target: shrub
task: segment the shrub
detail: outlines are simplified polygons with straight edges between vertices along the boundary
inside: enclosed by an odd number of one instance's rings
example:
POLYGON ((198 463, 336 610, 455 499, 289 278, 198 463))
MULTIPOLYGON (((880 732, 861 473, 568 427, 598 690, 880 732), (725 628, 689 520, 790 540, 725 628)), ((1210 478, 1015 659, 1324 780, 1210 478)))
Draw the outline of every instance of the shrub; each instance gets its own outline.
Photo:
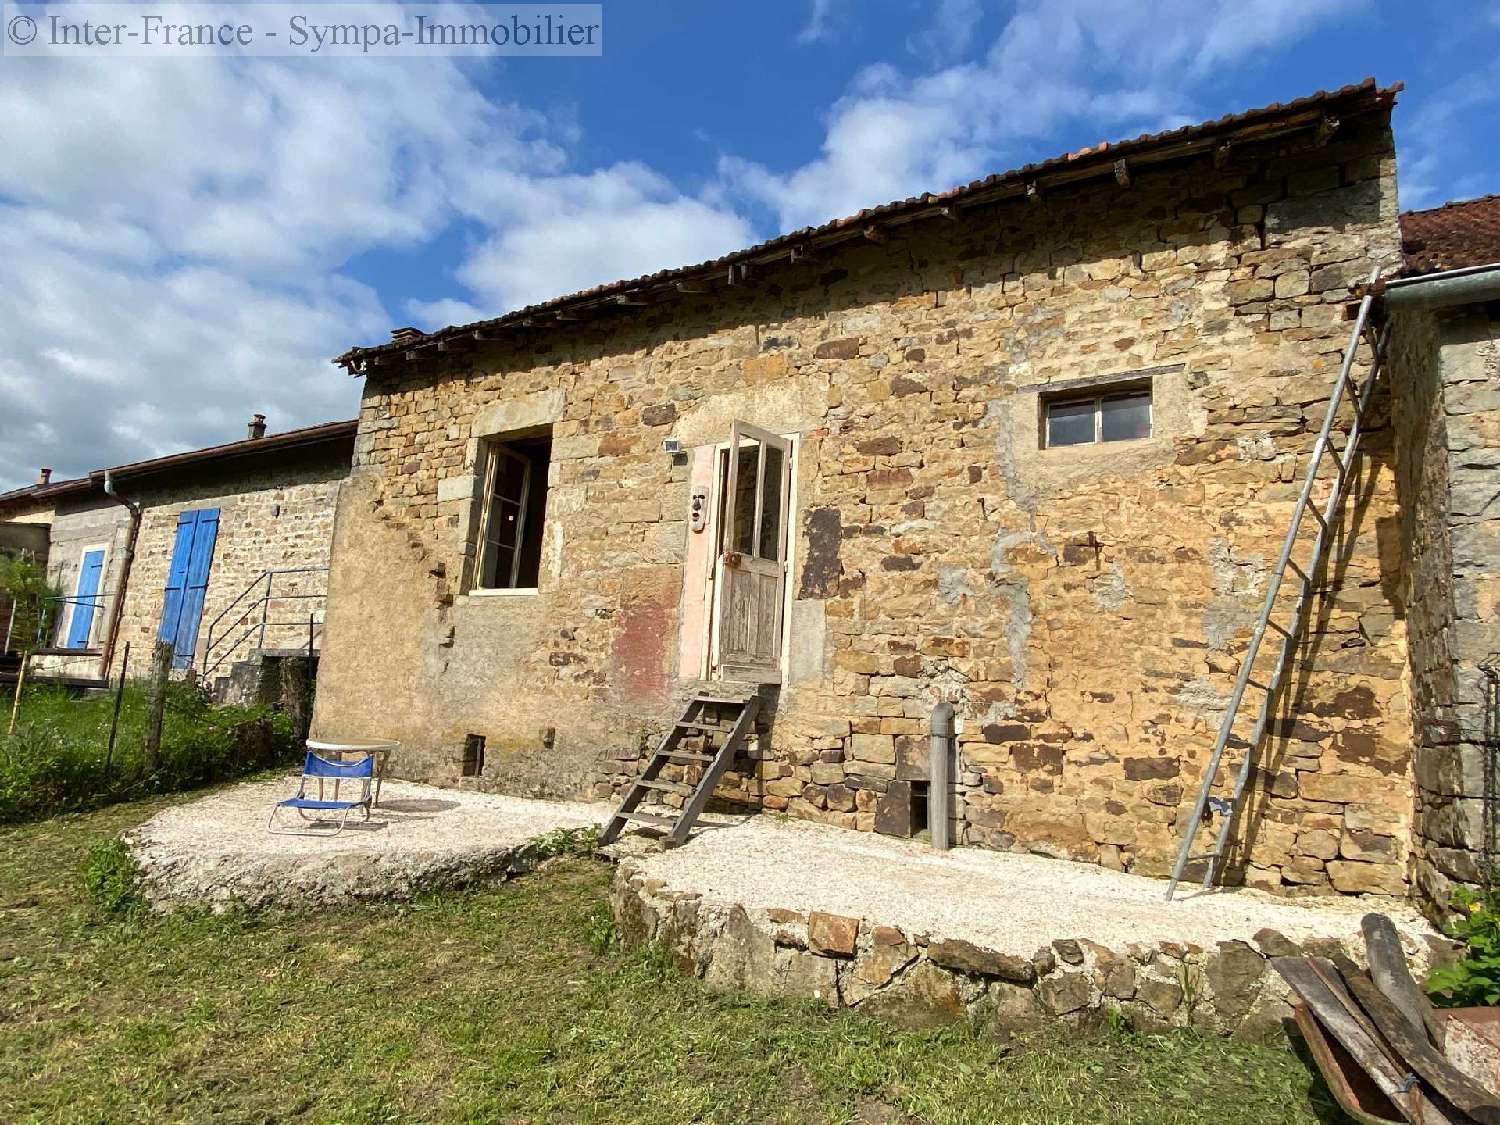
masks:
POLYGON ((575 828, 558 828, 550 831, 539 837, 533 844, 542 859, 565 855, 588 856, 597 848, 600 831, 597 825, 575 828))
POLYGON ((90 905, 99 914, 105 916, 124 916, 135 912, 143 903, 140 893, 137 868, 124 841, 118 838, 95 844, 86 855, 82 873, 85 892, 90 905))
POLYGON ((618 947, 620 940, 619 931, 611 908, 606 903, 598 903, 583 916, 585 932, 590 947, 596 955, 605 955, 618 947))
POLYGON ((67 811, 78 811, 150 794, 188 789, 231 779, 295 761, 297 750, 289 719, 263 707, 216 707, 191 684, 170 684, 165 705, 161 750, 153 770, 146 772, 143 759, 146 701, 142 685, 128 685, 115 750, 106 762, 112 698, 79 698, 49 687, 26 693, 15 734, 7 738, 0 730, 0 823, 35 819, 67 811))
POLYGON ((1465 956, 1454 965, 1433 970, 1425 986, 1435 1005, 1440 1007, 1493 1006, 1500 1003, 1500 896, 1492 892, 1486 898, 1465 887, 1454 893, 1452 904, 1458 914, 1447 928, 1449 934, 1466 946, 1465 956))

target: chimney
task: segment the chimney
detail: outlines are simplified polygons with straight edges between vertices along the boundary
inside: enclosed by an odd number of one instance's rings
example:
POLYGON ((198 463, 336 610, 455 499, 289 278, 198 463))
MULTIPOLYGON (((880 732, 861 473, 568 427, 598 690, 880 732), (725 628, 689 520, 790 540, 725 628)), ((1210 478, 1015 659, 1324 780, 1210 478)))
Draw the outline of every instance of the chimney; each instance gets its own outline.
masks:
POLYGON ((416 327, 397 327, 391 330, 392 342, 399 344, 409 344, 423 339, 426 335, 416 327))
POLYGON ((44 467, 39 470, 37 485, 43 486, 48 485, 51 479, 52 469, 48 467, 44 467))
POLYGON ((247 440, 258 440, 264 438, 266 433, 266 418, 264 414, 256 413, 247 425, 247 440))

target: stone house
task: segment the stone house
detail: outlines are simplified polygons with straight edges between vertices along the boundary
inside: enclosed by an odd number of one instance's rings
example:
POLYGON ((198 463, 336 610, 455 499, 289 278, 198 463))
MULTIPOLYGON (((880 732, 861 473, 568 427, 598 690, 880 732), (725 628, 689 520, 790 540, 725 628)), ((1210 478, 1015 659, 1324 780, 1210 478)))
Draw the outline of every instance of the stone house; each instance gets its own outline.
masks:
MULTIPOLYGON (((1495 821, 1486 822, 1486 758, 1492 788, 1500 745, 1500 195, 1401 216, 1406 277, 1392 283, 1385 293, 1396 345, 1392 371, 1406 618, 1416 799, 1413 879, 1425 900, 1446 903, 1454 883, 1479 882, 1481 863, 1496 857, 1495 821)), ((1488 794, 1493 819, 1496 793, 1488 794)))
POLYGON ((338 422, 267 435, 264 416, 254 417, 243 440, 96 471, 79 478, 52 482, 46 475, 33 486, 0 495, 0 531, 25 528, 45 542, 48 574, 62 595, 53 637, 32 659, 34 676, 88 687, 118 672, 127 641, 132 647, 130 673, 145 674, 155 640, 172 639, 178 669, 190 669, 223 692, 237 671, 246 690, 253 689, 263 664, 284 651, 319 649, 335 500, 351 459, 355 422, 338 422))
MULTIPOLYGON (((410 777, 543 795, 617 796, 688 692, 705 679, 766 684, 771 723, 718 791, 725 798, 857 830, 913 831, 927 781, 927 722, 936 700, 952 700, 959 715, 952 829, 968 845, 1025 849, 1159 876, 1171 865, 1348 340, 1351 307, 1374 270, 1399 271, 1401 247, 1390 115, 1397 91, 1365 84, 1057 158, 947 192, 887 204, 702 264, 589 290, 492 319, 351 350, 337 361, 365 381, 352 472, 340 498, 314 732, 399 738, 392 770, 410 777)), ((1260 762, 1232 877, 1279 891, 1407 892, 1414 861, 1412 727, 1400 457, 1382 387, 1355 494, 1342 510, 1336 559, 1260 762)))

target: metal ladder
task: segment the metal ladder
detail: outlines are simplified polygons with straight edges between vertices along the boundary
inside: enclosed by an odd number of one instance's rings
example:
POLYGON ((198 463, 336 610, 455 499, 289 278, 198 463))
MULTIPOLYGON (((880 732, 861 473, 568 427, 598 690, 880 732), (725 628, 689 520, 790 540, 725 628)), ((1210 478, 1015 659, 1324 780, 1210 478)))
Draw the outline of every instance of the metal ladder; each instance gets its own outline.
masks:
POLYGON ((684 843, 716 787, 755 723, 762 699, 754 688, 741 692, 700 690, 688 702, 681 716, 665 734, 641 775, 631 784, 621 804, 600 835, 599 846, 607 846, 617 840, 629 822, 643 823, 667 829, 666 843, 673 846, 684 843), (669 794, 683 797, 683 803, 675 816, 638 811, 642 803, 655 794, 669 794), (683 748, 682 742, 691 733, 702 738, 705 746, 715 733, 721 736, 714 752, 683 748), (682 766, 685 777, 698 770, 696 783, 671 781, 661 776, 665 769, 682 766), (726 727, 724 713, 733 715, 726 727))
POLYGON ((1371 330, 1370 315, 1375 295, 1369 291, 1380 276, 1376 269, 1359 307, 1342 364, 1278 560, 1269 578, 1267 592, 1222 721, 1189 823, 1185 830, 1166 893, 1169 902, 1191 861, 1207 860, 1202 887, 1211 887, 1216 877, 1262 741, 1292 652, 1296 646, 1314 582, 1326 552, 1331 528, 1345 496, 1346 487, 1357 453, 1364 420, 1384 355, 1388 333, 1384 330, 1370 340, 1371 366, 1362 386, 1351 374, 1361 344, 1371 330), (1281 647, 1268 682, 1254 685, 1264 692, 1249 739, 1235 738, 1233 731, 1253 673, 1260 646, 1268 628, 1282 635, 1281 647), (1231 793, 1225 797, 1212 796, 1222 758, 1229 747, 1245 751, 1231 793), (1289 568, 1298 574, 1299 586, 1287 626, 1273 620, 1282 583, 1289 568), (1340 406, 1348 389, 1353 388, 1354 418, 1342 451, 1334 448, 1331 437, 1340 406), (1304 567, 1292 559, 1304 518, 1310 513, 1318 525, 1309 561, 1304 567), (1333 487, 1321 511, 1310 501, 1325 455, 1335 466, 1333 487), (1193 855, 1191 849, 1201 827, 1216 812, 1220 817, 1214 845, 1210 852, 1193 855))

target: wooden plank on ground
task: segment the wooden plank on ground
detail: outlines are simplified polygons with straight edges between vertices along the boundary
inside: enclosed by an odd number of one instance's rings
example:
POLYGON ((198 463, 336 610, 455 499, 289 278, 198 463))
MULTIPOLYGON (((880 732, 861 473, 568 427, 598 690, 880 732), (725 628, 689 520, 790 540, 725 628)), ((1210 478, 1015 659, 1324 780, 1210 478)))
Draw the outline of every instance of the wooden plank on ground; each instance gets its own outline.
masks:
POLYGON ((1395 925, 1387 915, 1371 913, 1364 916, 1361 925, 1365 940, 1371 978, 1380 990, 1414 1026, 1425 1031, 1431 1043, 1441 1044, 1442 1020, 1413 978, 1395 925))
POLYGON ((1272 966, 1288 983, 1331 1036, 1346 1050, 1397 1110, 1414 1125, 1460 1125, 1435 1107, 1397 1062, 1353 1000, 1338 983, 1338 975, 1331 963, 1324 961, 1325 971, 1319 972, 1318 959, 1306 957, 1279 957, 1272 959, 1272 966))
POLYGON ((1294 1019, 1327 1085, 1344 1112, 1362 1125, 1394 1125, 1402 1120, 1400 1113, 1348 1051, 1335 1039, 1330 1036, 1304 1002, 1293 1003, 1294 1019))
POLYGON ((1500 1101, 1447 1061, 1428 1040, 1424 1030, 1414 1026, 1365 974, 1346 957, 1340 955, 1333 961, 1348 989, 1404 1063, 1445 1100, 1483 1125, 1500 1125, 1500 1101))

